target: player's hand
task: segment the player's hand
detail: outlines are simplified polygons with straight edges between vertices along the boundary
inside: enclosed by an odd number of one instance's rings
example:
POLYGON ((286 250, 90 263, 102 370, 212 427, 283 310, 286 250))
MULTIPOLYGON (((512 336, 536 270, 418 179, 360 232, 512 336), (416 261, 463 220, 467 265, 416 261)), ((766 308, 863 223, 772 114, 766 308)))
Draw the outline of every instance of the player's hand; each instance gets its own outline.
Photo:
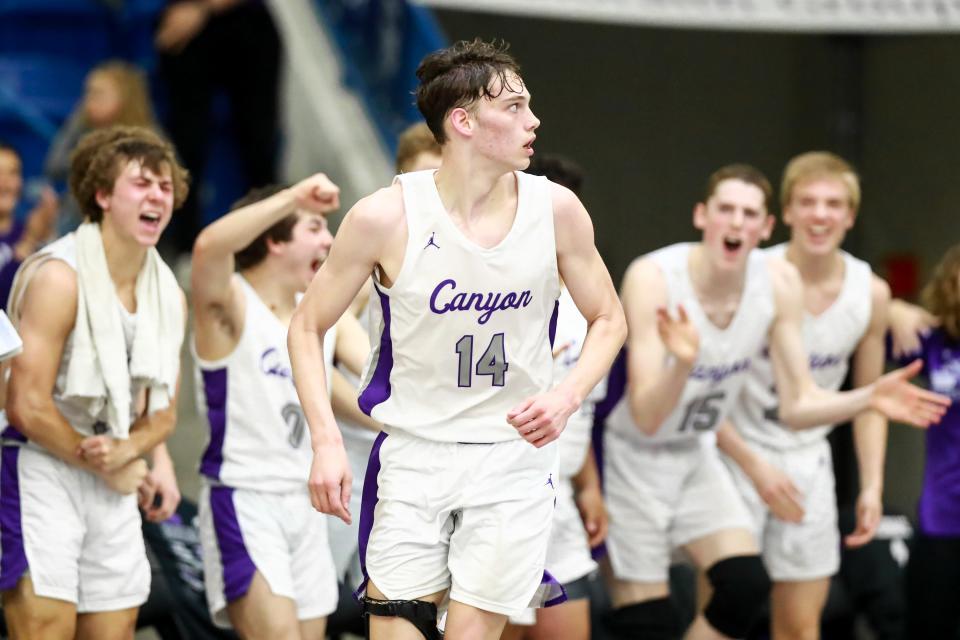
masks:
POLYGON ((209 18, 210 12, 202 2, 189 1, 172 3, 166 10, 163 15, 155 37, 155 45, 159 51, 174 54, 180 53, 203 29, 209 18))
POLYGON ((349 507, 352 486, 352 476, 343 443, 322 445, 314 449, 308 485, 312 505, 316 510, 339 518, 349 525, 352 520, 349 507))
POLYGON ((764 460, 758 459, 751 467, 747 474, 753 483, 758 494, 776 518, 786 522, 801 523, 805 513, 802 494, 787 475, 781 470, 764 460))
POLYGON ((934 327, 939 325, 939 319, 921 307, 900 301, 891 301, 888 314, 889 326, 892 339, 892 348, 893 356, 897 358, 905 357, 919 352, 922 346, 920 340, 921 336, 925 335, 934 327))
POLYGON ((324 214, 334 211, 340 207, 339 196, 340 190, 324 173, 317 173, 295 184, 292 189, 298 207, 317 213, 324 214))
POLYGON ((676 317, 674 317, 664 308, 657 308, 657 329, 662 342, 669 352, 680 362, 686 364, 692 364, 696 359, 699 349, 699 334, 694 324, 689 318, 683 305, 677 305, 676 317))
POLYGON ((181 496, 173 466, 169 457, 163 457, 155 456, 153 468, 145 476, 144 481, 138 489, 138 502, 148 521, 155 522, 162 522, 173 515, 180 501, 181 496))
POLYGON ((596 547, 604 541, 607 535, 609 519, 599 486, 585 488, 578 492, 575 497, 576 504, 583 524, 588 536, 588 543, 591 548, 596 547))
POLYGON ((143 482, 148 470, 146 461, 140 458, 133 460, 118 470, 111 472, 105 472, 99 474, 109 488, 123 495, 132 494, 137 491, 143 482))
POLYGON ((571 347, 574 341, 568 341, 563 344, 553 349, 552 354, 553 359, 555 360, 571 347))
POLYGON ((871 404, 872 408, 881 412, 891 420, 923 428, 938 423, 951 403, 951 398, 916 386, 908 381, 922 370, 922 360, 917 359, 907 366, 888 373, 878 379, 874 384, 874 391, 871 404))
POLYGON ((106 435, 97 435, 84 438, 78 447, 78 455, 99 471, 109 473, 117 470, 124 466, 136 457, 136 451, 127 439, 116 439, 106 435))
POLYGON ((851 534, 845 537, 845 545, 849 548, 855 548, 863 546, 873 539, 882 516, 882 502, 879 490, 870 488, 861 491, 856 504, 856 528, 851 534))
POLYGON ((568 391, 556 387, 549 391, 526 399, 507 413, 507 422, 517 430, 525 440, 539 448, 557 439, 566 425, 567 418, 580 407, 580 402, 568 391))

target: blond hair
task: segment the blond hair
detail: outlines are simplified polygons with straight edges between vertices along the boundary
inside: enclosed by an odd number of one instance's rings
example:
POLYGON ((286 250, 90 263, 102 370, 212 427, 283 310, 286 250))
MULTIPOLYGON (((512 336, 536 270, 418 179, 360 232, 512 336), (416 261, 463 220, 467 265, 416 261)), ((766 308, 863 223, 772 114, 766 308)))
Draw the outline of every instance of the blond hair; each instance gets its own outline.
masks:
POLYGON ((861 189, 858 175, 850 164, 835 154, 824 151, 813 151, 798 155, 791 159, 784 170, 780 192, 781 207, 785 209, 789 204, 793 195, 793 191, 799 183, 813 179, 822 178, 829 178, 836 179, 843 183, 848 193, 848 204, 854 213, 858 210, 861 200, 861 189))
POLYGON ((115 120, 112 124, 119 125, 140 126, 156 129, 157 126, 151 103, 146 77, 142 70, 134 65, 121 60, 109 60, 94 67, 89 73, 88 78, 96 74, 102 74, 108 77, 116 85, 120 98, 120 109, 115 120))
POLYGON ((944 255, 936 267, 930 280, 924 288, 922 294, 922 300, 926 308, 940 320, 942 328, 954 339, 960 339, 960 243, 950 248, 944 255))
POLYGON ((408 127, 399 135, 396 156, 396 166, 398 173, 403 173, 408 169, 414 159, 422 153, 431 153, 441 155, 441 148, 426 123, 421 122, 408 127))

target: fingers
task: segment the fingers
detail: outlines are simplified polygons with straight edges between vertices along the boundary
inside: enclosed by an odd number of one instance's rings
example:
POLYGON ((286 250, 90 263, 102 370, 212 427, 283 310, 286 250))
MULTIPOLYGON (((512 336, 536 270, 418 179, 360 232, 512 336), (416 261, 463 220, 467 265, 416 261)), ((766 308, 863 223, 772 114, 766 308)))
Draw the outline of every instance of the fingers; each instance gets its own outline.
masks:
MULTIPOLYGON (((341 519, 347 524, 351 524, 352 519, 347 506, 341 500, 343 488, 339 485, 331 485, 327 487, 325 497, 330 510, 326 512, 341 519)), ((349 490, 347 490, 347 495, 349 495, 349 490)))
POLYGON ((895 372, 902 380, 907 380, 918 375, 922 369, 923 365, 923 360, 918 358, 914 360, 909 364, 899 369, 895 372))
POLYGON ((572 341, 567 341, 567 342, 553 350, 552 357, 556 359, 571 347, 573 343, 572 341))
POLYGON ((138 505, 143 511, 149 513, 153 503, 156 493, 157 487, 151 475, 147 475, 144 479, 137 491, 138 495, 138 505))
POLYGON ((525 424, 537 416, 530 410, 536 398, 530 396, 507 413, 507 422, 513 426, 518 427, 525 424))
POLYGON ((678 303, 677 309, 679 321, 684 324, 688 323, 688 316, 683 305, 678 303))
POLYGON ((857 548, 863 546, 872 540, 874 532, 870 529, 858 525, 854 532, 848 535, 844 539, 845 545, 849 548, 857 548))

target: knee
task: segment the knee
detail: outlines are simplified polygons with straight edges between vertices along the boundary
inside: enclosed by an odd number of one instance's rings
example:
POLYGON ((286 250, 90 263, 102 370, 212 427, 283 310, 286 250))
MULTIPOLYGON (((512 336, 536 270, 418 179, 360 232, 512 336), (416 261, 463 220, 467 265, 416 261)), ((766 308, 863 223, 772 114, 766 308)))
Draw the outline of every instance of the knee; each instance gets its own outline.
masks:
POLYGON ((727 636, 737 638, 746 636, 762 612, 770 593, 771 582, 759 556, 753 555, 727 558, 716 563, 706 572, 713 589, 713 594, 704 611, 704 615, 707 621, 713 628, 727 636))
POLYGON ((678 611, 668 596, 621 607, 613 610, 606 615, 603 621, 605 629, 610 636, 617 640, 640 638, 647 640, 675 640, 680 636, 681 628, 678 611))

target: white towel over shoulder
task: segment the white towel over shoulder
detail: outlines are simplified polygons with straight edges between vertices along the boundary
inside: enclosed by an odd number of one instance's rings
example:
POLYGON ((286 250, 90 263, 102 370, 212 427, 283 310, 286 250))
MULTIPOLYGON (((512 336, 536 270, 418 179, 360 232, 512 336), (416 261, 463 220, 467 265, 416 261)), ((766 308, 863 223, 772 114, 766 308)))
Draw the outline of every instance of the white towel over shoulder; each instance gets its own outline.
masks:
POLYGON ((76 270, 78 283, 77 315, 73 330, 63 398, 83 407, 95 419, 107 406, 107 424, 111 436, 124 439, 129 435, 131 404, 131 385, 135 383, 148 389, 148 413, 167 408, 175 392, 180 363, 180 348, 184 335, 184 312, 180 289, 173 274, 154 248, 150 248, 136 282, 136 330, 129 362, 117 294, 109 273, 99 225, 86 222, 78 228, 74 238, 65 237, 30 257, 18 270, 11 292, 8 307, 13 324, 19 326, 21 301, 30 279, 40 265, 51 259, 62 259, 76 270), (70 251, 71 240, 75 247, 70 251))

